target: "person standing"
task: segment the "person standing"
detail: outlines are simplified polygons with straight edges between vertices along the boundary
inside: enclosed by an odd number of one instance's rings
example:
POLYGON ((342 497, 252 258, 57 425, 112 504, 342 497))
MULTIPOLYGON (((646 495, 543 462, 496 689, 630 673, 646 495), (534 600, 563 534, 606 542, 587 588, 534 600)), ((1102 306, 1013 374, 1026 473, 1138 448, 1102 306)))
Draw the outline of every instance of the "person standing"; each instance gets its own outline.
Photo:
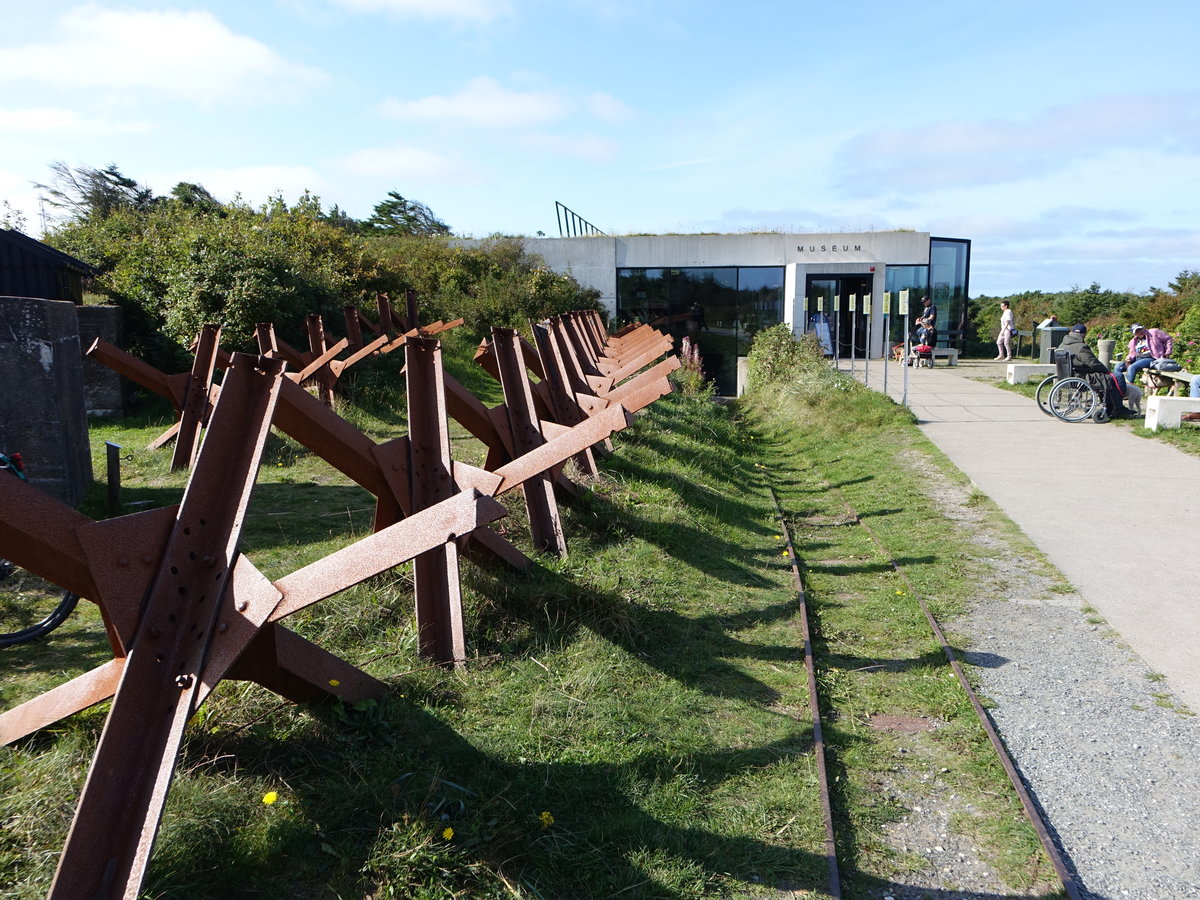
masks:
POLYGON ((997 361, 1003 360, 1008 361, 1012 359, 1012 349, 1011 342, 1015 329, 1015 317, 1007 300, 1001 300, 1001 309, 1000 330, 996 341, 997 349, 997 361))
POLYGON ((936 328, 937 309, 928 296, 924 296, 921 301, 923 307, 920 315, 917 320, 918 324, 924 325, 928 327, 936 328))

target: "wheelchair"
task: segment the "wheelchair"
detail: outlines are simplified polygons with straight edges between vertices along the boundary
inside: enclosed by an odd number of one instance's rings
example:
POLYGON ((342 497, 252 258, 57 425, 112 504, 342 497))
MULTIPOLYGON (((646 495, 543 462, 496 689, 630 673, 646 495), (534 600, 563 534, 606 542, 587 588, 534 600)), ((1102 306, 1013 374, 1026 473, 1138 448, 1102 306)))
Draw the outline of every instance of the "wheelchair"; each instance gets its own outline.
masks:
POLYGON ((1042 411, 1065 422, 1079 422, 1090 419, 1100 424, 1109 420, 1108 391, 1117 389, 1110 376, 1097 373, 1093 376, 1078 376, 1073 373, 1071 354, 1067 351, 1055 350, 1053 354, 1056 372, 1041 382, 1035 392, 1035 398, 1042 411))

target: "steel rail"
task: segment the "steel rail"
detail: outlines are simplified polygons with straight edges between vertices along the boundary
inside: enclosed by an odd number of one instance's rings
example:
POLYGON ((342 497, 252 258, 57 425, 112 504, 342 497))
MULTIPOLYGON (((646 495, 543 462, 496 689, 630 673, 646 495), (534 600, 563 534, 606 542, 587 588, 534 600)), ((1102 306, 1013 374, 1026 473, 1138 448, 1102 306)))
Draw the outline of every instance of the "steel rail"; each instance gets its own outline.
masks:
POLYGON ((923 594, 919 591, 876 533, 861 517, 842 492, 836 488, 813 466, 812 471, 817 474, 829 492, 837 495, 850 517, 869 536, 880 552, 916 599, 953 670, 1006 773, 1022 806, 1063 886, 1064 891, 1069 900, 1082 900, 1083 896, 1076 878, 1066 863, 1051 835, 1045 818, 1034 802, 993 722, 967 678, 937 619, 930 609, 923 594))
POLYGON ((786 544, 792 571, 796 582, 810 706, 811 710, 814 750, 818 774, 821 803, 826 835, 825 840, 825 854, 828 866, 829 894, 836 900, 841 898, 841 885, 836 848, 836 837, 833 821, 819 699, 817 688, 814 656, 810 632, 806 591, 791 533, 773 486, 769 486, 786 544))

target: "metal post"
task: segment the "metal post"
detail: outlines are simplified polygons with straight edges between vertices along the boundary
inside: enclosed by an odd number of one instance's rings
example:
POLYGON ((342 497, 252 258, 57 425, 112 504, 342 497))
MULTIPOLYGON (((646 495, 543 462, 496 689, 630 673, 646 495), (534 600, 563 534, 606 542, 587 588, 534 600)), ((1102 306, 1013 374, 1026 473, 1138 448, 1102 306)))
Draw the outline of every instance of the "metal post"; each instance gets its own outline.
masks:
POLYGON ((106 440, 107 484, 107 504, 109 513, 117 513, 120 508, 121 477, 120 472, 120 454, 121 446, 106 440))
POLYGON ((858 304, 858 294, 852 294, 848 297, 849 309, 851 314, 850 355, 850 369, 852 378, 855 372, 857 353, 857 344, 856 340, 857 332, 858 304))
POLYGON ((840 370, 840 294, 835 294, 832 301, 831 332, 831 339, 835 370, 840 370))
POLYGON ((883 315, 884 352, 883 363, 883 391, 886 396, 887 393, 888 373, 890 368, 887 364, 891 361, 890 330, 890 293, 885 293, 885 304, 887 304, 887 310, 883 315))
POLYGON ((873 318, 871 304, 871 295, 869 294, 863 298, 864 306, 864 313, 866 317, 865 332, 864 365, 864 382, 869 384, 869 362, 870 356, 872 329, 871 327, 873 318))

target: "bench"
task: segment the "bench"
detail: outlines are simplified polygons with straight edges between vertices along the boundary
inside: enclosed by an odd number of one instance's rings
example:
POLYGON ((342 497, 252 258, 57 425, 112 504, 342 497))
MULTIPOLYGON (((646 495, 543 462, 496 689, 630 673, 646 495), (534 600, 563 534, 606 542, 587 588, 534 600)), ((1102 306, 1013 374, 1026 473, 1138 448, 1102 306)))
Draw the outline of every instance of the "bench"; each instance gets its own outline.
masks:
POLYGON ((1036 377, 1039 381, 1048 376, 1055 374, 1056 368, 1054 364, 1022 363, 1010 363, 1007 367, 1006 381, 1010 384, 1023 384, 1036 377))
POLYGON ((1190 388, 1190 383, 1195 376, 1191 373, 1186 371, 1160 371, 1152 367, 1141 371, 1142 382, 1152 390, 1166 388, 1169 396, 1177 396, 1181 386, 1186 386, 1190 388))
POLYGON ((1147 398, 1144 424, 1147 429, 1154 430, 1170 428, 1179 428, 1184 414, 1191 413, 1200 413, 1200 398, 1155 395, 1147 398))
POLYGON ((935 347, 932 352, 934 359, 944 358, 948 359, 948 365, 953 366, 957 366, 960 352, 957 348, 943 347, 935 347))

